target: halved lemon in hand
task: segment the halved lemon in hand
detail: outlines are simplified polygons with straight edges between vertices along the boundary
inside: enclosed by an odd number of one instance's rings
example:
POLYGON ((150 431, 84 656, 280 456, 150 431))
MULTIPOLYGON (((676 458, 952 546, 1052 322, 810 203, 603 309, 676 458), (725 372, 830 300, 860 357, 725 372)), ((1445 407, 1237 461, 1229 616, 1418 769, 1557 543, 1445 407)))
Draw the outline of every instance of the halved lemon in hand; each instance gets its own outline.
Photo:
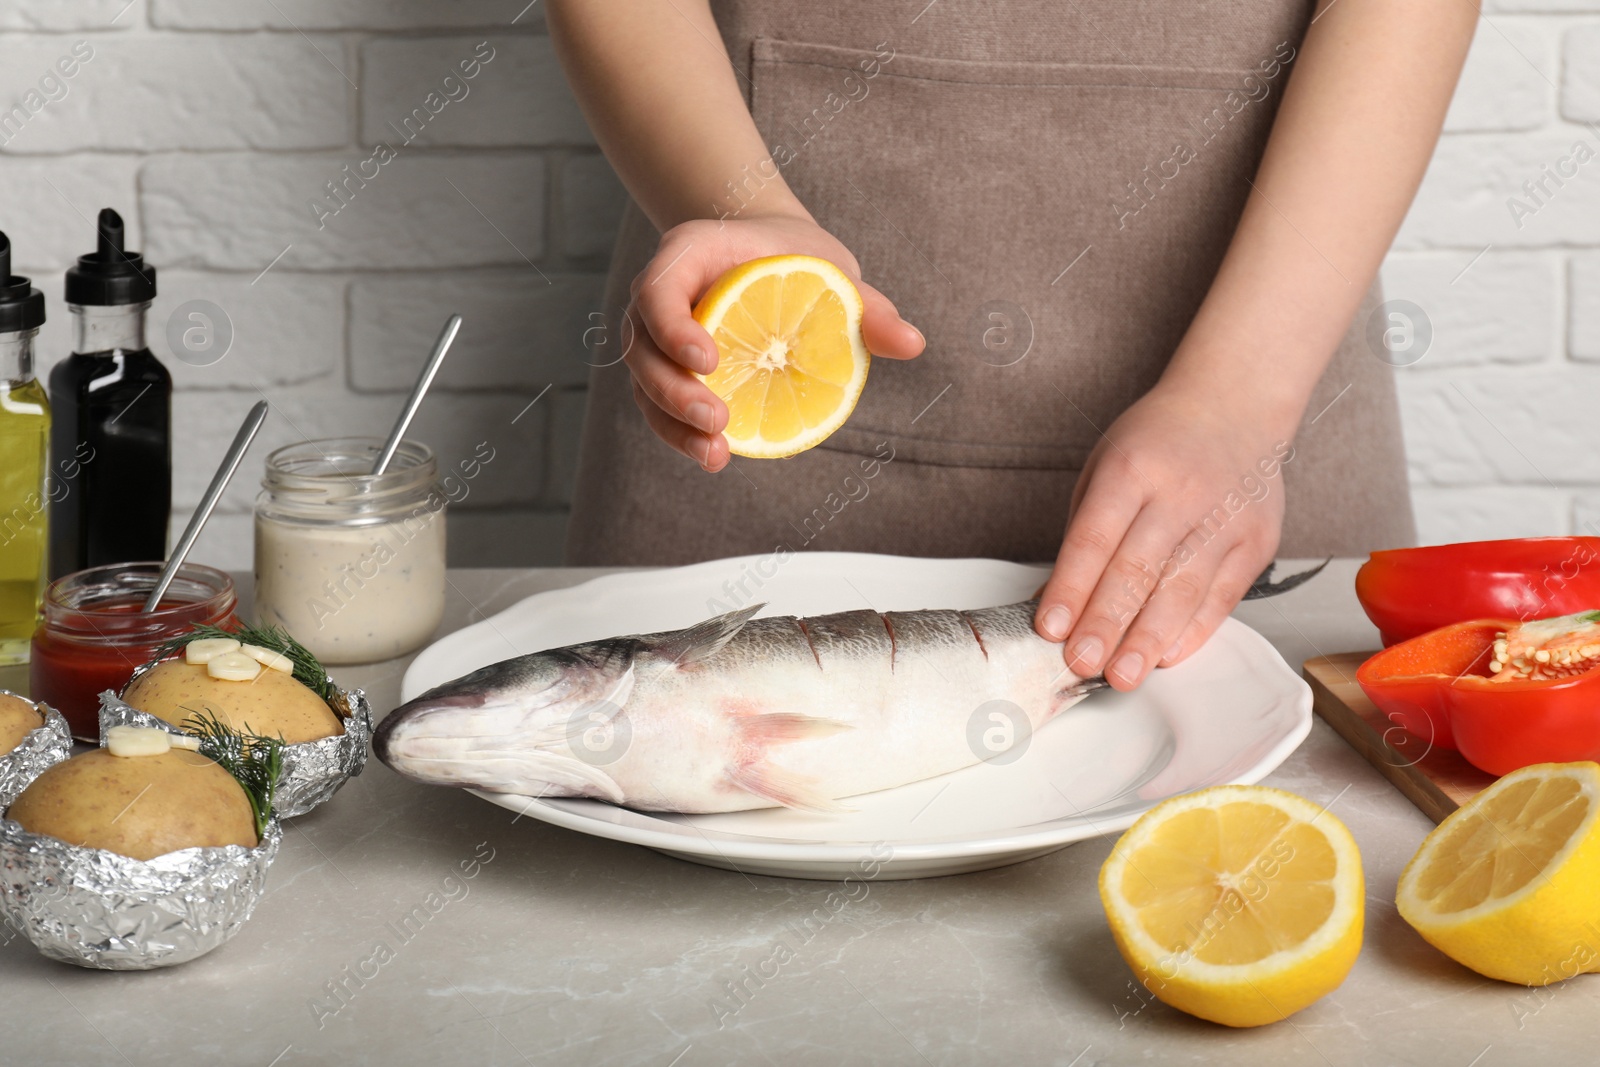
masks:
POLYGON ((1583 763, 1531 765, 1506 775, 1452 814, 1429 834, 1402 874, 1395 899, 1400 915, 1430 942, 1457 961, 1485 976, 1528 985, 1544 985, 1600 968, 1600 908, 1597 904, 1600 864, 1600 764, 1583 763))
POLYGON ((814 447, 842 426, 852 411, 866 382, 870 359, 861 334, 863 302, 851 280, 834 264, 814 256, 784 255, 751 260, 730 270, 716 281, 694 309, 694 316, 716 341, 720 358, 715 372, 698 376, 729 406, 729 422, 725 432, 732 453, 753 458, 781 458, 814 447))
POLYGON ((1123 836, 1100 871, 1100 893, 1116 945, 1141 982, 1161 1001, 1195 1016, 1238 1028, 1282 1020, 1338 987, 1353 965, 1361 947, 1365 896, 1359 851, 1347 828, 1322 807, 1296 795, 1264 786, 1216 786, 1164 801, 1141 817, 1123 836))

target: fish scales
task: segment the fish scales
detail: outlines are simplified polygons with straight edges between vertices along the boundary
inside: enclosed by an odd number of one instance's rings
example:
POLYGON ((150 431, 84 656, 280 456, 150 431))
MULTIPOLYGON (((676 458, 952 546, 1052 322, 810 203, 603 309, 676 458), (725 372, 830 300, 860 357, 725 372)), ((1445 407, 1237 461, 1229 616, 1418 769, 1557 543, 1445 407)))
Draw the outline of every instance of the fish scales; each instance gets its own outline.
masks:
POLYGON ((1060 645, 1036 635, 1032 601, 992 608, 878 613, 865 609, 808 618, 751 618, 756 608, 733 612, 682 631, 624 637, 538 653, 491 666, 423 694, 384 719, 374 743, 379 756, 398 771, 423 781, 543 796, 590 796, 649 810, 724 811, 779 805, 819 811, 840 810, 839 799, 948 773, 998 753, 974 746, 974 723, 985 728, 996 709, 1015 719, 1019 737, 1043 725, 1104 681, 1078 678, 1064 668, 1060 645))

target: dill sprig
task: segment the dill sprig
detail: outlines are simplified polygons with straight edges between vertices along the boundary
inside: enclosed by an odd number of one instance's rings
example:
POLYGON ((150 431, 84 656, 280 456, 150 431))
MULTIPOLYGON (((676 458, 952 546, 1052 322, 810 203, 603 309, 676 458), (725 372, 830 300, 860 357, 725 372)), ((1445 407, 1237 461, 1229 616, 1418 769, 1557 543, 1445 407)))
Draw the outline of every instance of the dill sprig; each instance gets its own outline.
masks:
POLYGON ((292 661, 294 677, 309 688, 331 706, 335 706, 335 691, 325 669, 313 654, 284 630, 276 626, 243 626, 233 632, 211 624, 194 624, 191 632, 173 639, 157 649, 154 658, 158 660, 167 658, 182 650, 195 639, 231 638, 246 644, 253 644, 282 653, 292 661))
POLYGON ((208 710, 196 711, 190 710, 182 729, 198 737, 200 753, 214 761, 236 779, 245 792, 252 808, 258 841, 264 833, 273 810, 276 786, 282 774, 282 752, 285 743, 281 737, 271 738, 234 729, 208 710))

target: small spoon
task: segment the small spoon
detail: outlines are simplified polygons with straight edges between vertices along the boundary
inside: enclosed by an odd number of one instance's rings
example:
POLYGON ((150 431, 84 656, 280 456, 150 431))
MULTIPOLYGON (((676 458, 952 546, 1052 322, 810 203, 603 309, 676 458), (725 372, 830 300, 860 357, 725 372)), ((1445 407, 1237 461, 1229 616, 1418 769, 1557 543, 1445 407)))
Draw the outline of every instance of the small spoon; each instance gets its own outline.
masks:
POLYGON ((454 313, 446 323, 434 346, 431 356, 422 371, 400 415, 387 440, 371 473, 375 476, 383 474, 394 456, 409 425, 419 408, 424 396, 462 325, 462 316, 454 313))
POLYGON ((143 612, 150 612, 156 609, 216 505, 265 419, 270 408, 265 400, 256 403, 246 417, 161 573, 155 587, 143 606, 143 612))

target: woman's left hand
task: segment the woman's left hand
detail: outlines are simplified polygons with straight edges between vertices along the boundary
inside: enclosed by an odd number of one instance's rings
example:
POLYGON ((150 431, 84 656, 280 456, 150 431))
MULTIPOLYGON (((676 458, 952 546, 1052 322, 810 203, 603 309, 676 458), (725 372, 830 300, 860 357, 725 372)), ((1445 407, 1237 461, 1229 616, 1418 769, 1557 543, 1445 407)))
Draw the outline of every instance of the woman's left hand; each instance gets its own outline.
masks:
POLYGON ((1282 465, 1293 458, 1292 446, 1263 429, 1261 414, 1231 409, 1218 394, 1202 396, 1159 385, 1115 420, 1090 455, 1075 488, 1071 516, 1053 572, 1043 591, 1034 626, 1050 640, 1064 640, 1066 664, 1080 677, 1101 674, 1118 690, 1134 689, 1155 667, 1175 664, 1197 649, 1217 629, 1271 560, 1278 545, 1284 512, 1282 465))

